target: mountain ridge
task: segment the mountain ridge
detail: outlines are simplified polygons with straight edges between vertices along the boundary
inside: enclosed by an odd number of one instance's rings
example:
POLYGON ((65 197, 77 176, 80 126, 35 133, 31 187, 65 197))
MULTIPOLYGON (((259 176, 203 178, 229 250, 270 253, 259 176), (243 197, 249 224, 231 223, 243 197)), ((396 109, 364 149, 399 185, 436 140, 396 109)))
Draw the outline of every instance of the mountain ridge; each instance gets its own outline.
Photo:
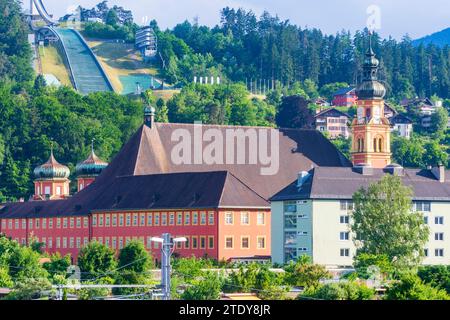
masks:
POLYGON ((450 45, 450 27, 447 28, 442 30, 423 37, 415 40, 413 42, 414 45, 418 45, 422 44, 427 45, 431 43, 432 43, 438 46, 442 47, 446 45, 450 45))

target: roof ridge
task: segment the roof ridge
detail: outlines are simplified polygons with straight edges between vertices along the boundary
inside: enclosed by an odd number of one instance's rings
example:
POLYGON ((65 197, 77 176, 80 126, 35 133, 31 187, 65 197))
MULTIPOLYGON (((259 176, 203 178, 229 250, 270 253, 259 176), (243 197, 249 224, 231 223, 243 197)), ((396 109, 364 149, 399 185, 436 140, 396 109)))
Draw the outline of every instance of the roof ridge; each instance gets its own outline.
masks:
POLYGON ((145 124, 142 124, 140 128, 138 129, 141 131, 140 136, 138 148, 136 155, 135 160, 133 171, 133 175, 137 174, 136 173, 139 156, 143 144, 144 128, 145 124))
MULTIPOLYGON (((200 124, 203 126, 216 127, 222 127, 227 128, 225 127, 234 128, 232 127, 239 128, 252 128, 271 129, 277 129, 277 128, 266 126, 253 126, 235 125, 231 125, 213 124, 204 123, 200 124)), ((193 126, 196 124, 194 123, 175 123, 169 122, 165 123, 161 122, 158 122, 157 125, 175 125, 179 126, 188 125, 193 126)))
POLYGON ((262 199, 267 202, 269 201, 266 199, 250 187, 244 182, 239 178, 232 173, 233 172, 228 171, 226 172, 237 180, 248 189, 262 199))
POLYGON ((332 110, 334 110, 342 114, 343 114, 349 118, 351 118, 350 115, 336 108, 336 106, 332 106, 334 107, 327 108, 321 111, 315 115, 314 116, 316 117, 332 110))

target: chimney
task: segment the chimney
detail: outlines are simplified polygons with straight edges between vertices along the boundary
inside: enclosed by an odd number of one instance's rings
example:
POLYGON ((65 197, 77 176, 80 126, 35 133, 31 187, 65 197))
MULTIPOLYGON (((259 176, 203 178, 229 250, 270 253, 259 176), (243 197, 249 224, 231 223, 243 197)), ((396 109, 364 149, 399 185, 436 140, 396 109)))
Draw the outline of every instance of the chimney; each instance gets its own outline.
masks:
POLYGON ((304 183, 309 176, 309 173, 305 171, 302 171, 298 173, 297 183, 297 187, 300 188, 304 183))
POLYGON ((144 109, 144 124, 151 128, 153 127, 155 114, 155 108, 151 106, 146 106, 144 109))
POLYGON ((369 176, 373 175, 373 168, 370 164, 362 163, 360 164, 355 164, 353 168, 353 171, 363 175, 365 176, 369 176))
POLYGON ((384 170, 384 171, 389 173, 393 175, 402 176, 404 176, 404 169, 401 165, 395 164, 391 164, 387 166, 386 166, 384 170))
POLYGON ((433 174, 440 183, 444 183, 446 181, 445 178, 445 166, 441 164, 439 164, 431 169, 432 174, 433 174))

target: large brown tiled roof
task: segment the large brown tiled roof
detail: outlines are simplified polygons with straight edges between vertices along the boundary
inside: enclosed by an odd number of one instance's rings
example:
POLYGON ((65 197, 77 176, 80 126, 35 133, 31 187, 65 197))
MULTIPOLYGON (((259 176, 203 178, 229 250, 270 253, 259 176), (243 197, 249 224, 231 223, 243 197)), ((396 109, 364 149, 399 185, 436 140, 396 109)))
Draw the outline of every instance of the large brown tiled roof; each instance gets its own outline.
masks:
MULTIPOLYGON (((183 172, 228 171, 232 173, 260 195, 267 199, 289 183, 300 171, 309 170, 314 166, 351 166, 350 162, 320 133, 315 130, 282 129, 278 130, 280 148, 279 152, 280 164, 279 172, 272 176, 264 176, 260 174, 261 165, 220 164, 222 165, 191 164, 175 165, 171 160, 171 151, 178 142, 171 142, 171 136, 175 129, 185 129, 193 135, 194 126, 190 124, 168 124, 156 123, 153 128, 142 126, 133 138, 127 143, 119 154, 101 176, 101 180, 107 179, 112 176, 131 175, 141 175, 157 173, 183 172)), ((203 130, 216 129, 222 132, 224 136, 227 129, 249 129, 249 127, 237 127, 210 125, 204 125, 203 130)), ((254 128, 258 129, 268 129, 266 128, 254 128)))
MULTIPOLYGON (((295 181, 271 198, 271 201, 293 200, 300 199, 352 199, 353 194, 361 188, 366 188, 372 183, 379 181, 384 175, 389 174, 383 169, 373 169, 373 175, 363 175, 355 171, 351 168, 345 168, 319 167, 310 171, 311 175, 308 182, 299 189, 296 185, 295 181)), ((404 185, 411 187, 413 191, 413 200, 440 201, 450 201, 450 171, 446 170, 446 182, 442 183, 437 180, 430 170, 414 169, 404 169, 404 175, 401 177, 404 185)))
MULTIPOLYGON (((151 178, 137 178, 135 181, 133 176, 144 176, 165 173, 191 173, 190 179, 196 179, 196 172, 228 171, 231 175, 225 182, 222 197, 223 204, 238 206, 253 206, 237 190, 241 190, 245 186, 260 197, 267 199, 292 182, 300 171, 307 171, 316 166, 350 167, 351 163, 320 133, 314 130, 282 129, 275 129, 279 137, 279 170, 276 175, 266 176, 260 174, 261 165, 225 164, 208 165, 204 164, 187 165, 189 164, 177 165, 171 162, 171 150, 178 142, 171 141, 172 133, 177 129, 183 129, 189 131, 193 137, 194 125, 190 124, 172 124, 154 123, 152 129, 143 124, 129 140, 108 166, 92 184, 67 200, 32 202, 9 204, 0 211, 0 215, 14 212, 18 214, 31 214, 36 211, 54 215, 75 215, 86 214, 97 208, 103 197, 113 196, 117 195, 116 190, 123 190, 118 187, 118 181, 126 182, 129 187, 130 194, 141 192, 142 184, 134 182, 151 178)), ((217 129, 225 135, 226 129, 268 129, 266 128, 204 125, 202 130, 211 129, 217 129)), ((177 187, 177 178, 169 182, 174 184, 172 189, 180 193, 176 196, 183 198, 190 190, 177 187)), ((259 206, 259 200, 254 199, 259 206)))

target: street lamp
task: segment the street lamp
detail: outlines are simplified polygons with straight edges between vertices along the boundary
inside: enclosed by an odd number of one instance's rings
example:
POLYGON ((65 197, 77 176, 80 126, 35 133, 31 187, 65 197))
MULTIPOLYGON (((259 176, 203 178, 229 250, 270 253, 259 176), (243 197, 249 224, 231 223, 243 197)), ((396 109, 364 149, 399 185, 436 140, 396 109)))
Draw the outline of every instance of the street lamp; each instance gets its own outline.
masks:
POLYGON ((161 285, 163 292, 163 300, 170 300, 170 274, 171 270, 170 259, 171 256, 174 251, 176 243, 185 242, 188 240, 184 237, 178 237, 171 240, 170 233, 164 233, 161 238, 159 237, 152 237, 151 241, 163 244, 162 245, 161 252, 161 285))

